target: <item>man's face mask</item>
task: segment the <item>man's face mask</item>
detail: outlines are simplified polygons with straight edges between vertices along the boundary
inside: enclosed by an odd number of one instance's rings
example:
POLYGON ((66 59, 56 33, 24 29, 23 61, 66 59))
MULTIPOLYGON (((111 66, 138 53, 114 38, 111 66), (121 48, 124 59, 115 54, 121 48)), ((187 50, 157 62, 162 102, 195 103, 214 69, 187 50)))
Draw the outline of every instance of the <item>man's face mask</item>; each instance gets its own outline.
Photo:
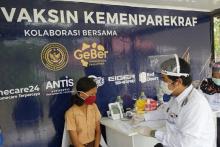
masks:
POLYGON ((161 81, 160 84, 160 86, 162 90, 165 94, 170 95, 173 93, 173 90, 170 90, 168 87, 168 85, 172 83, 169 83, 169 84, 165 82, 163 81, 161 81))
POLYGON ((160 75, 160 88, 161 88, 163 93, 169 95, 171 95, 174 91, 176 88, 175 86, 174 89, 170 90, 172 89, 169 89, 169 85, 173 84, 172 85, 172 88, 175 84, 174 85, 175 82, 169 79, 167 75, 160 75))
POLYGON ((88 97, 85 99, 81 98, 84 100, 85 104, 90 105, 92 105, 96 100, 96 96, 90 96, 84 92, 82 91, 77 91, 83 93, 88 97))
MULTIPOLYGON (((212 81, 218 86, 220 86, 220 71, 213 71, 212 76, 212 81)), ((216 68, 215 70, 217 70, 216 68)))

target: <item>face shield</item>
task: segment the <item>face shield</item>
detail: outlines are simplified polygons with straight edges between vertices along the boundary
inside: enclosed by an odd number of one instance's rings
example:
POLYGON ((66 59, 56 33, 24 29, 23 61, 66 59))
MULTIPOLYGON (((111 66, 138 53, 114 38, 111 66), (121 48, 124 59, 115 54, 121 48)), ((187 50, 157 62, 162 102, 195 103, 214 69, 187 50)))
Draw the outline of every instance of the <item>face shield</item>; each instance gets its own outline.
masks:
POLYGON ((149 66, 151 71, 154 71, 155 75, 157 75, 159 78, 160 79, 157 88, 157 96, 160 101, 163 101, 164 94, 170 95, 174 92, 176 87, 174 87, 174 86, 173 83, 166 81, 165 83, 164 78, 163 74, 164 75, 178 77, 185 76, 183 77, 188 77, 189 75, 189 73, 182 73, 180 72, 181 70, 179 58, 176 54, 173 54, 169 55, 160 55, 152 56, 148 57, 148 63, 150 64, 149 66), (169 88, 169 84, 172 84, 173 86, 170 86, 174 88, 171 89, 169 88))
POLYGON ((162 74, 170 76, 180 77, 181 76, 187 77, 190 75, 187 73, 183 73, 179 72, 181 71, 180 67, 179 58, 176 54, 173 54, 169 55, 163 55, 149 56, 149 61, 151 70, 155 72, 157 74, 162 74))

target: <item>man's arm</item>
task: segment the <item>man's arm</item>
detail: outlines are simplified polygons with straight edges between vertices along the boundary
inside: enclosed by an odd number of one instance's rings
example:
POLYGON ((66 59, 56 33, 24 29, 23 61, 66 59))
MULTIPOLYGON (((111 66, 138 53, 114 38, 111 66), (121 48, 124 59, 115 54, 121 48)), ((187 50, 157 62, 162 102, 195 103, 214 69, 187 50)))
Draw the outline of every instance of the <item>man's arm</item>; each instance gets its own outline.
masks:
POLYGON ((192 103, 184 107, 178 117, 180 119, 175 132, 170 132, 168 133, 160 131, 156 131, 155 135, 158 140, 161 140, 163 145, 165 146, 174 147, 193 147, 197 146, 202 143, 201 142, 201 135, 207 135, 207 139, 208 138, 212 139, 212 121, 212 115, 208 110, 208 105, 204 104, 204 101, 195 101, 192 103))

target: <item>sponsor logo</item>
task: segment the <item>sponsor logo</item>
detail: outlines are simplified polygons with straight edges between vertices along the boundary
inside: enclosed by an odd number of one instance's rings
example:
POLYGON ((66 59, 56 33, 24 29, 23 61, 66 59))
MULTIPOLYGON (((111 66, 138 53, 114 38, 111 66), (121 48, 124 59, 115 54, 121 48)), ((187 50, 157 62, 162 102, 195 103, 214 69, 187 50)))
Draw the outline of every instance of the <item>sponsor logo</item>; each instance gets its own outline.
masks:
POLYGON ((20 98, 24 98, 34 96, 40 96, 40 89, 38 85, 32 85, 25 87, 21 88, 17 88, 4 90, 0 90, 0 100, 13 99, 20 98))
POLYGON ((45 85, 46 92, 46 96, 56 95, 66 93, 70 93, 74 92, 72 90, 74 85, 74 81, 73 79, 68 77, 69 76, 65 76, 62 80, 52 81, 50 81, 46 82, 46 87, 45 85))
POLYGON ((41 60, 44 66, 48 69, 54 71, 56 71, 60 70, 65 67, 68 61, 68 53, 65 47, 62 45, 58 43, 50 43, 46 45, 45 45, 41 53, 41 60))
POLYGON ((103 45, 95 43, 89 44, 83 43, 81 49, 76 49, 74 52, 74 58, 80 61, 82 65, 83 66, 85 67, 97 65, 103 65, 106 61, 107 56, 108 52, 109 51, 106 51, 103 45))
POLYGON ((122 75, 112 76, 108 77, 108 81, 111 82, 115 82, 115 85, 125 84, 134 83, 136 82, 136 79, 134 74, 130 74, 132 75, 122 75))
POLYGON ((150 73, 142 72, 139 74, 139 80, 142 84, 143 83, 151 81, 159 80, 159 78, 155 76, 154 72, 150 73))
POLYGON ((87 77, 92 78, 93 78, 97 85, 97 87, 103 86, 104 84, 104 78, 102 77, 98 77, 94 75, 90 75, 87 77))

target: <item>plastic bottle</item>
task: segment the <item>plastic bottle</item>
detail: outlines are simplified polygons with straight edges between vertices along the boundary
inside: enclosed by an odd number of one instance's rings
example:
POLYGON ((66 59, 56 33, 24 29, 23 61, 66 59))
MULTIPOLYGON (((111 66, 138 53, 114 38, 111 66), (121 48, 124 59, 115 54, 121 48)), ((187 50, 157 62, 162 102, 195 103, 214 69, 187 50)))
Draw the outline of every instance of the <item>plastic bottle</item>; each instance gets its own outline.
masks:
POLYGON ((123 114, 124 111, 123 106, 123 98, 122 100, 121 96, 117 96, 116 101, 116 102, 120 102, 119 103, 123 114))
POLYGON ((144 92, 142 91, 140 95, 136 101, 135 104, 135 111, 139 114, 140 114, 144 113, 146 104, 146 96, 144 92))
POLYGON ((145 109, 146 111, 150 111, 151 109, 151 101, 149 97, 148 99, 143 91, 142 90, 140 97, 140 99, 144 99, 146 102, 145 109))
POLYGON ((151 105, 151 99, 149 98, 148 97, 145 109, 147 111, 151 111, 152 110, 151 105))
POLYGON ((145 99, 146 101, 147 98, 144 92, 142 90, 140 97, 138 98, 143 99, 145 99))

